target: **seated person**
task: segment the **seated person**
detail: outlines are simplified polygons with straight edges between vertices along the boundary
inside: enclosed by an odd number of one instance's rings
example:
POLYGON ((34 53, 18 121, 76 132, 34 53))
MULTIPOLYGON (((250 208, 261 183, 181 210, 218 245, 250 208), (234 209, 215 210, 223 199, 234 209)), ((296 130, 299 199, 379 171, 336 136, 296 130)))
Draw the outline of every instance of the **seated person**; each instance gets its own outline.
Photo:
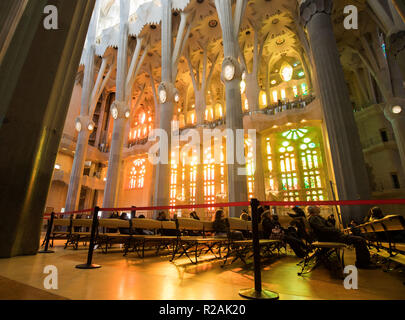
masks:
POLYGON ((297 257, 301 258, 305 257, 305 249, 306 247, 302 240, 301 240, 296 236, 295 229, 291 227, 294 230, 284 230, 280 223, 277 215, 271 215, 269 210, 262 213, 262 219, 263 237, 266 239, 276 240, 280 240, 284 241, 289 244, 292 249, 297 257))
POLYGON ((357 223, 354 219, 352 219, 349 224, 348 226, 350 229, 353 235, 357 236, 361 236, 361 232, 359 228, 357 228, 358 224, 357 223))
MULTIPOLYGON (((121 234, 130 234, 130 228, 119 228, 120 235, 121 234)), ((124 220, 129 220, 127 213, 123 212, 119 218, 119 219, 124 220)))
POLYGON ((190 218, 192 219, 199 220, 201 219, 199 218, 196 211, 192 211, 190 214, 190 218))
POLYGON ((262 212, 261 224, 262 223, 263 234, 263 238, 266 239, 270 239, 270 236, 275 226, 269 210, 262 212))
MULTIPOLYGON (((142 235, 154 235, 154 232, 152 230, 144 229, 136 228, 138 229, 135 229, 137 233, 137 234, 142 235)), ((142 213, 138 218, 139 219, 145 219, 145 217, 142 213)))
MULTIPOLYGON (((176 236, 177 234, 177 230, 173 229, 161 229, 161 232, 160 232, 162 236, 176 236)), ((160 211, 156 220, 161 221, 169 221, 169 219, 167 219, 167 216, 165 212, 163 211, 160 211)), ((177 219, 177 214, 176 217, 177 219)))
POLYGON ((161 221, 170 221, 167 218, 166 213, 164 211, 160 211, 158 214, 158 218, 157 216, 156 220, 161 221))
MULTIPOLYGON (((218 210, 217 210, 215 214, 215 218, 213 223, 213 227, 215 232, 215 236, 222 237, 226 237, 228 233, 229 227, 229 223, 225 216, 224 210, 220 209, 218 210)), ((236 230, 233 230, 230 235, 231 238, 237 240, 242 240, 243 236, 241 232, 236 230)))
POLYGON ((331 226, 335 227, 336 225, 336 221, 334 215, 335 214, 331 214, 330 216, 329 214, 327 221, 331 226))
POLYGON ((251 217, 249 215, 247 210, 245 209, 243 209, 241 214, 240 217, 241 220, 250 221, 251 221, 251 217))
POLYGON ((294 211, 294 214, 290 213, 288 213, 289 216, 293 218, 304 217, 305 219, 305 213, 299 206, 295 206, 291 209, 294 211))
POLYGON ((345 235, 339 230, 334 227, 330 226, 328 222, 324 218, 320 216, 320 208, 316 206, 309 206, 307 209, 309 216, 309 222, 312 229, 317 239, 317 240, 327 242, 337 242, 344 243, 348 245, 354 245, 356 252, 356 264, 355 262, 357 268, 371 268, 376 267, 371 264, 369 251, 367 247, 366 240, 361 237, 350 235, 345 235))
POLYGON ((365 217, 364 222, 365 223, 384 218, 384 215, 380 207, 374 207, 370 209, 367 216, 365 217))

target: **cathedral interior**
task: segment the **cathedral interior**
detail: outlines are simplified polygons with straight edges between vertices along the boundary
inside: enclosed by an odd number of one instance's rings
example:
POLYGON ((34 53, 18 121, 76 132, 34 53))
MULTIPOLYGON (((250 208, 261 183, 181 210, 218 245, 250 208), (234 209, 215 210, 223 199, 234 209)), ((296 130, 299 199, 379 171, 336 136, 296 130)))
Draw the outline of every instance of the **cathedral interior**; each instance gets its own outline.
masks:
MULTIPOLYGON (((205 204, 214 206, 195 209, 202 220, 213 221, 217 208, 213 204, 243 201, 320 202, 324 201, 405 199, 405 9, 402 1, 388 0, 125 0, 45 1, 7 1, 1 4, 0 63, 0 93, 3 98, 0 110, 0 206, 3 211, 0 220, 0 258, 36 254, 46 228, 43 216, 53 213, 66 213, 95 208, 116 208, 170 206, 167 218, 188 217, 191 210, 175 206, 205 204), (237 141, 216 135, 193 148, 188 145, 193 134, 203 135, 205 129, 213 132, 242 131, 243 162, 228 163, 227 149, 237 147, 237 141), (151 163, 151 150, 156 150, 156 129, 169 133, 167 162, 151 163), (45 4, 54 4, 58 11, 58 28, 47 30, 43 25, 45 4), (175 146, 173 130, 181 137, 175 146)), ((321 215, 335 214, 343 230, 352 219, 362 220, 367 213, 366 206, 321 206, 321 215)), ((393 202, 379 205, 386 214, 405 216, 404 204, 393 202)), ((136 213, 150 219, 156 218, 156 209, 139 209, 136 213)), ((241 207, 225 207, 227 217, 240 217, 241 207)), ((281 217, 287 216, 292 205, 274 208, 281 217)), ((182 297, 188 299, 193 295, 171 293, 158 298, 182 297)), ((284 297, 291 298, 307 294, 290 292, 284 297)), ((101 299, 123 295, 100 295, 101 299)), ((359 298, 376 298, 370 293, 359 298)), ((213 294, 213 299, 230 297, 213 294)), ((156 271, 160 262, 153 261, 156 271)))

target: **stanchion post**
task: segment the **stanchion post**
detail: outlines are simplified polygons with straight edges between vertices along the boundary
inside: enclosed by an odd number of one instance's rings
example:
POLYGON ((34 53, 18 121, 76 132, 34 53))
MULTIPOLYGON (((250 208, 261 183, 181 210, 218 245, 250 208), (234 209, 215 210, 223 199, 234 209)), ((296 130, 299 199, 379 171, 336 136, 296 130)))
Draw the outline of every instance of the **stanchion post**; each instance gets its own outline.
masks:
POLYGON ((245 298, 250 299, 269 299, 274 300, 279 298, 279 295, 276 293, 262 288, 261 277, 261 266, 259 231, 259 214, 258 209, 260 202, 256 199, 251 199, 252 221, 253 250, 254 264, 254 276, 255 288, 243 289, 239 291, 239 295, 245 298))
POLYGON ((45 245, 44 250, 39 251, 38 253, 54 253, 54 251, 53 250, 49 250, 49 244, 52 230, 53 226, 54 219, 55 213, 53 212, 52 211, 50 219, 48 224, 47 231, 45 238, 45 245))
POLYGON ((102 267, 100 266, 102 265, 92 264, 93 253, 95 244, 95 239, 98 226, 98 216, 100 209, 99 207, 95 207, 93 211, 93 218, 91 230, 91 235, 88 253, 87 262, 88 263, 84 264, 76 265, 76 268, 81 269, 94 269, 102 267))

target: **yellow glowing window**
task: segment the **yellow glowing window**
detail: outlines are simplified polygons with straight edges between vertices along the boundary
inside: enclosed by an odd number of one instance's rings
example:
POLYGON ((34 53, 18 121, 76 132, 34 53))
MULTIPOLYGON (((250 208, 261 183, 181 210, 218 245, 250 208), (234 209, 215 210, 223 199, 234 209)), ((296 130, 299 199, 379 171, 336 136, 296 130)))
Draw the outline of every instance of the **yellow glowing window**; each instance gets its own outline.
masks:
POLYGON ((283 65, 281 69, 281 73, 280 74, 282 79, 287 82, 291 80, 292 78, 293 72, 293 68, 287 63, 283 64, 283 65))
POLYGON ((145 159, 138 159, 134 161, 133 160, 133 165, 130 171, 129 182, 129 189, 140 189, 144 187, 145 178, 146 170, 146 163, 145 159))
POLYGON ((278 94, 276 90, 272 92, 273 100, 274 102, 278 102, 278 94))
POLYGON ((261 97, 261 101, 263 106, 266 106, 267 104, 267 100, 266 93, 264 92, 262 92, 261 97))
POLYGON ((298 90, 297 86, 293 86, 293 92, 295 97, 299 96, 298 95, 298 90))
POLYGON ((285 89, 282 89, 281 92, 281 98, 284 100, 286 98, 286 94, 285 89))

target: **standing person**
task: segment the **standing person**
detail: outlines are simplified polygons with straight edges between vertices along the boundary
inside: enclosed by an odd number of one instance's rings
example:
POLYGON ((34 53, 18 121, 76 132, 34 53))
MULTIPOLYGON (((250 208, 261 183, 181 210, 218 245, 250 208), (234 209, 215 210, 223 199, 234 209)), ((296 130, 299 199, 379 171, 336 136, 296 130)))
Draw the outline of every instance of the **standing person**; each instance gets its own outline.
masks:
POLYGON ((345 235, 339 230, 334 227, 331 227, 328 222, 324 218, 320 216, 320 208, 316 206, 308 206, 309 221, 310 225, 316 237, 319 241, 332 242, 339 242, 344 243, 350 245, 354 245, 356 252, 356 267, 361 268, 368 269, 377 267, 375 265, 371 264, 369 251, 367 247, 366 240, 361 237, 350 235, 345 235))

